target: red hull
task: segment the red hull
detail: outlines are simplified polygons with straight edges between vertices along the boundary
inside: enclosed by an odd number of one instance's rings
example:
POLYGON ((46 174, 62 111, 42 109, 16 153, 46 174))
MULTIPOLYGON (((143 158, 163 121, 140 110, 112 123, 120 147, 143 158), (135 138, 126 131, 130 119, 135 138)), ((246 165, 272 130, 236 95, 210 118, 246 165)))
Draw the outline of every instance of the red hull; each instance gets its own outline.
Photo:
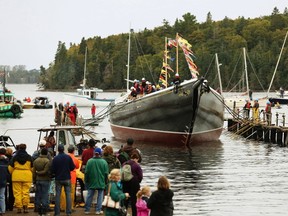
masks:
MULTIPOLYGON (((125 127, 121 127, 114 125, 111 124, 111 128, 114 135, 117 139, 126 140, 129 138, 133 137, 134 140, 138 141, 149 142, 158 143, 162 143, 178 145, 184 145, 185 141, 185 135, 187 134, 181 133, 174 133, 162 131, 155 131, 125 127)), ((192 143, 207 142, 218 140, 222 132, 222 127, 212 131, 208 131, 199 133, 192 134, 192 143)))

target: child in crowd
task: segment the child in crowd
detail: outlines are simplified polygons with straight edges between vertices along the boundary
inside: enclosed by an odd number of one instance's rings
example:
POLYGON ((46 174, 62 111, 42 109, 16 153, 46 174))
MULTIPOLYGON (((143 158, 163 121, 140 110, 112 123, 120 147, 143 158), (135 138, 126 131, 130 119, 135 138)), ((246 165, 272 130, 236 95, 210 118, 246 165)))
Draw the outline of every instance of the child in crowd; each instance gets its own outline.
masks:
POLYGON ((151 194, 151 191, 149 186, 145 186, 139 190, 136 195, 137 197, 136 207, 137 209, 137 216, 149 216, 150 210, 147 206, 147 202, 151 194))

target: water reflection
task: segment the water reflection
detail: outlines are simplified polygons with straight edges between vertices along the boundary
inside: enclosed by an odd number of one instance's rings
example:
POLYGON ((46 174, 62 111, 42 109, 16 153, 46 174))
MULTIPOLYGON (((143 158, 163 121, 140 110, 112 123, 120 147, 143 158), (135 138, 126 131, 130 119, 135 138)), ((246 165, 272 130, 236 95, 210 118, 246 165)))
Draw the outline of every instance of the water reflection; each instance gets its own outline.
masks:
MULTIPOLYGON (((144 174, 143 185, 148 185, 155 188, 159 176, 166 175, 171 182, 171 187, 175 194, 174 199, 175 211, 175 215, 191 215, 191 204, 196 197, 200 198, 201 194, 199 191, 206 191, 210 190, 210 184, 211 178, 214 174, 217 166, 222 163, 222 159, 223 145, 221 141, 214 142, 211 142, 199 144, 194 144, 191 149, 183 147, 174 147, 163 145, 157 145, 146 143, 135 143, 137 147, 141 150, 143 156, 143 160, 141 164, 144 174)), ((120 142, 116 145, 118 146, 125 143, 120 142)))

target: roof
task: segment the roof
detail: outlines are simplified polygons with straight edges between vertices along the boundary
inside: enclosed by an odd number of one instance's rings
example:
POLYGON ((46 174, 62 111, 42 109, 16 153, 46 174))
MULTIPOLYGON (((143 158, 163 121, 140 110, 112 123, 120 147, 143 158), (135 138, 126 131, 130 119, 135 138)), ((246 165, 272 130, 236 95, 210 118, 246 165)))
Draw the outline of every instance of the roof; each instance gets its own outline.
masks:
POLYGON ((52 126, 48 127, 44 127, 37 130, 39 132, 44 132, 54 130, 54 131, 59 130, 65 130, 80 129, 84 127, 81 126, 52 126))

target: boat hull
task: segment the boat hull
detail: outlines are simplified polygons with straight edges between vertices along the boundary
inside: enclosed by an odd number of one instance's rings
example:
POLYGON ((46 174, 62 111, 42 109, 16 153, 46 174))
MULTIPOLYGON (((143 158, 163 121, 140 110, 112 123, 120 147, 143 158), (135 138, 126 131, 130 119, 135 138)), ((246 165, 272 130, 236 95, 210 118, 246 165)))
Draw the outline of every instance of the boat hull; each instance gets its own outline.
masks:
POLYGON ((191 138, 191 142, 204 142, 218 140, 222 131, 224 119, 224 101, 222 96, 218 94, 215 90, 211 89, 201 95, 199 104, 197 101, 200 94, 200 89, 203 84, 197 87, 197 80, 184 82, 180 85, 177 94, 172 87, 145 96, 130 102, 121 102, 117 103, 111 108, 110 117, 110 125, 115 138, 125 140, 130 136, 135 140, 147 142, 166 143, 181 145, 185 142, 188 128, 193 124, 193 132, 191 138))
POLYGON ((288 104, 288 98, 269 98, 269 100, 273 105, 274 103, 274 105, 278 103, 281 104, 288 104))
POLYGON ((17 118, 21 117, 21 115, 23 112, 23 110, 21 106, 17 104, 0 104, 0 118, 17 118))
POLYGON ((22 103, 22 108, 25 109, 33 109, 35 105, 35 103, 31 103, 26 102, 22 103))

